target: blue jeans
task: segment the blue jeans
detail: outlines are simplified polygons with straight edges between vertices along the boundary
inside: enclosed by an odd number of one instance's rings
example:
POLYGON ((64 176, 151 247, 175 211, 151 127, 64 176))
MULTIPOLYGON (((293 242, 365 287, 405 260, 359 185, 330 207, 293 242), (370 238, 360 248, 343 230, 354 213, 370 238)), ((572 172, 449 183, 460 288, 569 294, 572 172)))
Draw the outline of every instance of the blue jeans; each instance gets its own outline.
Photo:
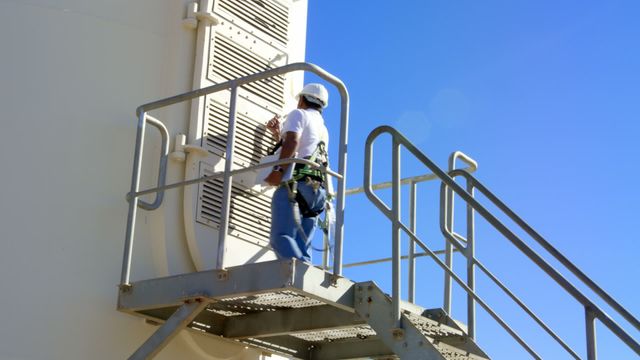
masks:
MULTIPOLYGON (((272 219, 270 239, 270 243, 279 259, 295 258, 307 262, 311 262, 311 244, 316 226, 318 217, 306 218, 302 217, 298 208, 296 206, 297 216, 300 220, 302 229, 304 234, 301 233, 293 215, 293 205, 289 199, 289 192, 285 186, 280 186, 274 193, 271 206, 272 214, 272 219)), ((311 210, 319 210, 323 208, 325 203, 326 193, 325 189, 321 188, 314 190, 312 185, 308 184, 301 180, 298 184, 297 190, 307 202, 311 210)))

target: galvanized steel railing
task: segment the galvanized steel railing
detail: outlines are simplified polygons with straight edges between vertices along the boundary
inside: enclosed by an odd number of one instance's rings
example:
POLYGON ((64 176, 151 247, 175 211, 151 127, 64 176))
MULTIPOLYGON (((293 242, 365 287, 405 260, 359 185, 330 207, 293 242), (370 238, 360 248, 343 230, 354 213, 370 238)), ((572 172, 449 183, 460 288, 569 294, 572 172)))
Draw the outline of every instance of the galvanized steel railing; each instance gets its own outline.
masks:
MULTIPOLYGON (((365 154, 365 191, 368 197, 392 222, 392 276, 393 316, 397 326, 401 327, 400 300, 401 293, 400 289, 401 277, 400 234, 402 230, 411 238, 411 245, 415 244, 422 248, 445 272, 445 310, 450 313, 450 281, 455 280, 467 293, 468 336, 475 338, 475 303, 479 304, 492 317, 535 359, 542 358, 483 300, 475 293, 475 266, 480 269, 513 300, 544 330, 574 358, 581 359, 576 353, 474 256, 475 243, 474 214, 477 212, 575 299, 585 307, 587 359, 596 360, 595 318, 599 320, 631 349, 640 355, 640 345, 611 318, 533 250, 474 198, 474 189, 478 190, 496 206, 541 245, 564 266, 634 327, 640 331, 640 324, 638 320, 606 293, 536 232, 466 170, 453 170, 448 175, 396 130, 388 126, 381 126, 372 131, 366 141, 365 154), (415 232, 415 213, 410 214, 411 224, 408 228, 400 219, 400 148, 401 144, 419 160, 442 182, 440 198, 440 218, 441 230, 447 241, 446 260, 444 262, 418 238, 415 232), (375 139, 384 132, 392 136, 392 207, 387 206, 373 191, 372 178, 372 149, 375 139), (466 202, 467 218, 467 238, 453 232, 453 196, 454 192, 466 202), (467 258, 467 283, 453 272, 451 259, 454 247, 467 258), (453 178, 463 176, 467 181, 467 189, 462 188, 453 178)), ((460 153, 454 153, 450 159, 450 168, 454 167, 456 158, 465 155, 460 153)), ((411 208, 415 209, 415 188, 410 193, 411 208)), ((409 284, 416 280, 410 271, 409 284)), ((410 290, 410 297, 414 296, 410 290)))
POLYGON ((130 286, 132 252, 135 234, 135 225, 138 207, 149 210, 157 209, 162 203, 165 190, 202 182, 216 178, 224 178, 217 260, 217 269, 224 269, 224 247, 229 225, 229 215, 232 181, 233 176, 239 173, 286 163, 303 163, 322 169, 337 179, 337 194, 334 263, 334 275, 342 275, 342 242, 344 231, 344 216, 346 181, 349 98, 346 87, 341 80, 317 66, 309 63, 294 63, 277 68, 268 70, 146 104, 137 108, 138 122, 130 193, 126 196, 129 204, 120 287, 126 288, 130 286), (313 73, 336 87, 341 97, 339 156, 339 166, 337 174, 307 160, 299 159, 287 159, 240 169, 232 170, 232 159, 234 155, 234 149, 236 126, 236 107, 238 86, 295 71, 304 71, 313 73), (225 168, 224 172, 176 183, 165 185, 167 159, 169 148, 169 132, 161 122, 150 116, 147 112, 221 91, 231 89, 225 168), (145 132, 147 122, 158 128, 162 135, 162 148, 157 187, 140 192, 140 181, 145 132), (156 198, 153 203, 146 203, 139 197, 156 192, 156 198))

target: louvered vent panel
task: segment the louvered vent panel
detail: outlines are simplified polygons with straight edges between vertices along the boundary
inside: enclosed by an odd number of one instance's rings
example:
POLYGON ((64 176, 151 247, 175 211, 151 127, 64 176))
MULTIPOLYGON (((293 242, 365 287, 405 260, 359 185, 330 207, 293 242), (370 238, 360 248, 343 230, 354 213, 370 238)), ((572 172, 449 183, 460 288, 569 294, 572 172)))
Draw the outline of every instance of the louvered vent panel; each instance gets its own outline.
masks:
POLYGON ((273 0, 221 0, 219 3, 220 8, 243 21, 277 41, 286 46, 288 39, 289 11, 287 7, 273 0))
MULTIPOLYGON (((236 117, 236 137, 234 163, 244 166, 249 166, 258 164, 261 158, 265 156, 268 152, 276 143, 263 124, 258 123, 242 113, 238 113, 236 117)), ((221 104, 213 100, 209 100, 207 117, 208 115, 206 138, 206 146, 209 151, 220 156, 225 152, 226 148, 228 128, 228 107, 221 104)))
MULTIPOLYGON (((212 69, 213 74, 225 80, 229 80, 264 71, 272 67, 269 61, 252 52, 245 49, 234 42, 216 33, 215 40, 215 53, 213 58, 212 69)), ((284 83, 285 81, 283 75, 251 83, 243 86, 244 89, 278 107, 282 108, 284 104, 284 83)))
MULTIPOLYGON (((234 183, 232 190, 231 201, 229 231, 232 235, 245 239, 250 239, 268 242, 270 230, 271 220, 270 197, 261 193, 255 193, 240 185, 234 183)), ((223 180, 219 179, 215 179, 202 184, 200 194, 200 212, 199 221, 209 226, 216 227, 220 227, 220 219, 223 185, 223 180)))

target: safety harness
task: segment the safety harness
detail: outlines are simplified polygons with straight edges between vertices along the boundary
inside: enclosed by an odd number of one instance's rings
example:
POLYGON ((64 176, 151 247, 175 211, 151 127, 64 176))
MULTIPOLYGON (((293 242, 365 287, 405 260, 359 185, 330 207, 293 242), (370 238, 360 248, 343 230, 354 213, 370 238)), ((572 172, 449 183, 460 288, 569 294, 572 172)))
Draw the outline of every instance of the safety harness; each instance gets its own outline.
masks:
MULTIPOLYGON (((320 228, 328 237, 333 221, 333 212, 331 204, 332 196, 328 192, 326 195, 325 206, 317 210, 312 210, 307 202, 302 195, 297 189, 299 182, 305 181, 312 186, 315 191, 320 187, 325 187, 328 183, 327 174, 319 169, 313 167, 307 164, 297 164, 293 172, 292 179, 283 184, 287 189, 290 203, 291 203, 294 220, 298 228, 307 243, 306 235, 302 229, 300 215, 305 218, 312 218, 316 217, 326 210, 326 214, 324 220, 319 223, 320 228)), ((311 156, 304 158, 328 168, 328 156, 325 143, 320 141, 311 156)), ((312 246, 315 251, 331 251, 331 246, 327 243, 324 249, 319 249, 312 246)))
MULTIPOLYGON (((309 184, 316 190, 321 186, 324 186, 328 183, 326 173, 322 172, 320 169, 314 168, 308 164, 297 164, 294 169, 292 179, 287 184, 290 193, 290 197, 293 196, 299 207, 302 217, 309 218, 318 216, 325 209, 316 210, 312 210, 307 202, 301 194, 297 190, 297 183, 300 181, 305 181, 309 184)), ((326 147, 324 142, 320 141, 311 156, 307 157, 309 161, 315 162, 326 167, 328 166, 328 155, 326 151, 326 147)))

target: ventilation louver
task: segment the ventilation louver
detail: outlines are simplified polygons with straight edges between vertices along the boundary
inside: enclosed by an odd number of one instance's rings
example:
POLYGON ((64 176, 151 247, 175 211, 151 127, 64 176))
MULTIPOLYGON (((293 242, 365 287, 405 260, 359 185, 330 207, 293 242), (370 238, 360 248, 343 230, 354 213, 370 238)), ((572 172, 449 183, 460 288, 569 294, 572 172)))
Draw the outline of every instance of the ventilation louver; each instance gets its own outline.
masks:
POLYGON ((242 20, 252 27, 262 32, 269 37, 286 46, 288 39, 289 11, 287 7, 273 0, 245 0, 241 1, 221 0, 219 3, 219 8, 229 13, 235 18, 242 20))
MULTIPOLYGON (((212 81, 216 81, 218 76, 223 81, 229 80, 271 69, 273 67, 270 61, 257 55, 256 53, 248 50, 220 34, 216 34, 214 39, 214 51, 213 60, 210 69, 210 77, 212 81)), ((284 104, 284 83, 285 81, 283 76, 279 76, 259 81, 248 84, 243 87, 246 91, 263 99, 278 108, 282 108, 284 104)))
MULTIPOLYGON (((234 236, 247 240, 260 241, 263 245, 269 242, 269 237, 271 221, 270 197, 264 194, 255 192, 239 184, 234 183, 232 188, 230 212, 229 233, 234 236)), ((216 227, 220 227, 220 218, 223 186, 223 182, 220 178, 205 182, 201 185, 200 198, 200 210, 198 221, 209 226, 216 227)), ((208 171, 202 171, 202 175, 211 173, 208 171)))
MULTIPOLYGON (((258 164, 261 158, 267 155, 268 151, 273 148, 275 142, 264 125, 250 118, 244 114, 238 113, 236 116, 236 134, 234 163, 246 167, 258 164)), ((225 106, 209 98, 207 116, 208 116, 207 127, 205 134, 206 146, 207 150, 219 156, 223 157, 226 149, 228 129, 228 106, 225 106)))

